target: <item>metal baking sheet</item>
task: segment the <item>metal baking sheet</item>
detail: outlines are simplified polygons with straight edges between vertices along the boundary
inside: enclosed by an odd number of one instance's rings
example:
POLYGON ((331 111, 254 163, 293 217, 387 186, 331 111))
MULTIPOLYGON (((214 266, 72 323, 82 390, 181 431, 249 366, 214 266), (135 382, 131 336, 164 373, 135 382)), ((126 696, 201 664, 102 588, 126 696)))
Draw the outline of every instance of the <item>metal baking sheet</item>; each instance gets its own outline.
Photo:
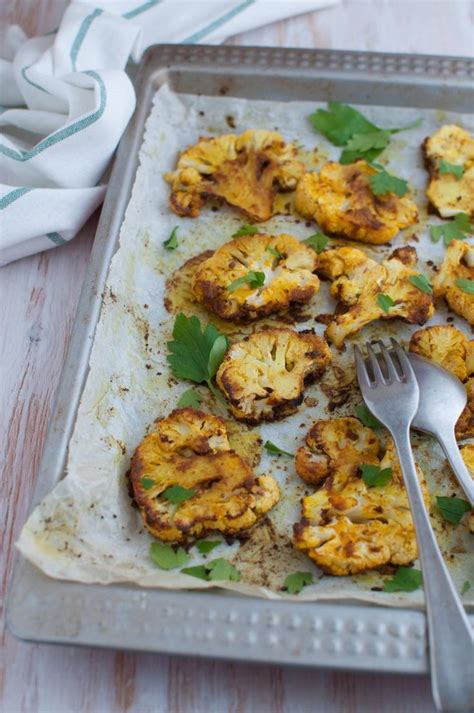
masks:
MULTIPOLYGON (((133 587, 84 585, 50 580, 24 561, 18 561, 8 607, 8 624, 14 634, 27 639, 162 651, 351 668, 419 672, 427 669, 424 615, 420 612, 341 604, 318 604, 267 602, 216 593, 145 591, 133 587), (177 633, 172 623, 178 614, 183 620, 182 631, 177 633)), ((89 356, 101 304, 101 295, 111 258, 117 247, 119 231, 135 175, 144 126, 154 92, 165 82, 175 91, 276 100, 338 100, 358 103, 472 111, 474 62, 467 59, 299 50, 223 47, 192 47, 160 46, 148 50, 137 78, 138 108, 118 153, 91 258, 91 263, 81 299, 32 505, 36 505, 63 475, 68 444, 87 371, 89 356)))

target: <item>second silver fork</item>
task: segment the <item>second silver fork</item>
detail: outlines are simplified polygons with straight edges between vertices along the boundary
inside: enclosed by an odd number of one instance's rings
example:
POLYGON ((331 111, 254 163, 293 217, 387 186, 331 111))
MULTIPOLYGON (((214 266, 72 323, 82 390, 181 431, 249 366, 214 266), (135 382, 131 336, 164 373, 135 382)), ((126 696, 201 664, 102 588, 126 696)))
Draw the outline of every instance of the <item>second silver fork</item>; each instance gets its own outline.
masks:
POLYGON ((378 342, 381 353, 377 358, 371 344, 367 344, 369 371, 361 351, 355 346, 356 369, 361 391, 366 404, 375 417, 387 428, 393 437, 406 488, 415 529, 422 573, 427 616, 430 665, 433 697, 439 711, 471 711, 474 706, 474 681, 472 668, 473 652, 473 639, 470 623, 450 576, 431 527, 413 457, 410 440, 410 427, 418 408, 419 390, 413 369, 406 354, 397 342, 392 339, 392 348, 398 360, 397 366, 391 354, 382 342, 378 342))

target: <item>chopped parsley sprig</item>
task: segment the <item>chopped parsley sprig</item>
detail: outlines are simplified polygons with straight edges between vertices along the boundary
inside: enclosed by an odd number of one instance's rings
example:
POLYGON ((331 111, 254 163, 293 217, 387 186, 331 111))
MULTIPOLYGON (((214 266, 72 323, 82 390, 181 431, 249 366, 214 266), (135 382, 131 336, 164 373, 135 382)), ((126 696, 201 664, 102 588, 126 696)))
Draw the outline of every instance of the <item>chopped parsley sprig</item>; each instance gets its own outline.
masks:
POLYGON ((313 128, 324 135, 328 140, 336 146, 345 147, 340 157, 340 163, 348 164, 362 158, 369 162, 373 161, 388 145, 393 134, 413 128, 421 124, 421 118, 405 126, 388 129, 382 129, 371 122, 357 110, 350 106, 339 102, 329 102, 327 110, 319 109, 310 115, 309 119, 313 128))
POLYGON ((208 324, 202 331, 200 321, 195 315, 188 318, 182 312, 176 317, 173 331, 173 340, 167 344, 170 353, 166 357, 174 376, 181 379, 185 379, 198 383, 206 383, 215 396, 220 396, 212 381, 228 348, 228 340, 226 336, 220 333, 214 325, 208 324))
POLYGON ((460 212, 454 216, 453 221, 439 225, 430 225, 430 235, 433 242, 437 242, 442 239, 445 246, 448 246, 452 240, 462 240, 466 238, 466 234, 474 234, 474 226, 470 221, 469 217, 466 213, 460 212))
POLYGON ((422 572, 416 569, 408 567, 400 566, 394 576, 390 579, 385 581, 383 591, 388 592, 400 592, 398 591, 411 592, 417 590, 422 584, 422 572))
POLYGON ((233 292, 241 287, 246 285, 252 289, 255 289, 264 285, 265 279, 265 273, 251 270, 247 274, 240 277, 235 280, 229 284, 227 288, 229 292, 233 292))
POLYGON ((439 172, 441 175, 450 174, 454 175, 458 181, 463 177, 465 170, 463 165, 454 164, 450 163, 444 159, 441 159, 439 166, 439 172))

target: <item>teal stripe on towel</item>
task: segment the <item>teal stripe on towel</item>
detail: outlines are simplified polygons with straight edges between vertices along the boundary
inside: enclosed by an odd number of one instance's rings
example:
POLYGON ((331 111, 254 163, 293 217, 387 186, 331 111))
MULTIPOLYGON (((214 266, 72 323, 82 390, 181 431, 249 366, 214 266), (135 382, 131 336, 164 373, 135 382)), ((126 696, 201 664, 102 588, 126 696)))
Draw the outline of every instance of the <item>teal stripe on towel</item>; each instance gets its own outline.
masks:
POLYGON ((91 25, 95 19, 103 13, 103 9, 96 8, 90 15, 86 16, 82 22, 77 34, 71 47, 70 54, 71 62, 73 70, 76 71, 76 63, 78 54, 85 37, 91 25))

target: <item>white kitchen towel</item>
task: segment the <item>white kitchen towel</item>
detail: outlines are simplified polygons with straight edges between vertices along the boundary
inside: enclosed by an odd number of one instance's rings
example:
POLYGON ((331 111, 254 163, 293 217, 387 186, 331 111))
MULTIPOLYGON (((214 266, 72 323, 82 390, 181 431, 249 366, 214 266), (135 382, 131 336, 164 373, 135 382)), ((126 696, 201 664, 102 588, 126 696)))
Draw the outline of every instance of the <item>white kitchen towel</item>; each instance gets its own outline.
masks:
POLYGON ((218 43, 230 36, 283 18, 335 4, 339 0, 246 0, 238 2, 229 0, 107 0, 98 3, 75 0, 68 6, 58 29, 42 37, 27 39, 20 27, 9 28, 2 49, 4 56, 0 61, 0 267, 20 258, 63 244, 73 238, 104 197, 105 185, 100 181, 135 107, 134 89, 125 71, 126 63, 131 56, 137 62, 146 46, 157 43, 218 43))

